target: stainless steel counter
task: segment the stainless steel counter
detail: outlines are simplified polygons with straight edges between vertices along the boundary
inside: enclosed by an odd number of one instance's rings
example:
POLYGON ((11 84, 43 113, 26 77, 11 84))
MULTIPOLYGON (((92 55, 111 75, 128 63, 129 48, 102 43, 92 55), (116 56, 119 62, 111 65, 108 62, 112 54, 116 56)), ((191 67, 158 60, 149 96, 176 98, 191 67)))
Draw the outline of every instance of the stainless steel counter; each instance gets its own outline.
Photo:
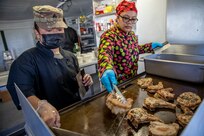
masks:
POLYGON ((204 45, 185 45, 171 44, 171 46, 168 46, 170 47, 162 51, 162 53, 167 54, 186 54, 195 55, 204 56, 204 45))
POLYGON ((204 56, 192 55, 164 54, 155 54, 145 57, 144 62, 145 60, 145 68, 146 72, 152 74, 167 77, 169 78, 182 80, 192 82, 199 83, 203 83, 204 81, 204 56))
MULTIPOLYGON (((5 72, 0 72, 0 91, 2 86, 3 87, 6 86, 8 78, 9 71, 3 71, 5 72)), ((97 65, 97 60, 95 61, 93 61, 89 63, 85 63, 79 64, 79 67, 82 68, 88 67, 93 65, 97 65)))

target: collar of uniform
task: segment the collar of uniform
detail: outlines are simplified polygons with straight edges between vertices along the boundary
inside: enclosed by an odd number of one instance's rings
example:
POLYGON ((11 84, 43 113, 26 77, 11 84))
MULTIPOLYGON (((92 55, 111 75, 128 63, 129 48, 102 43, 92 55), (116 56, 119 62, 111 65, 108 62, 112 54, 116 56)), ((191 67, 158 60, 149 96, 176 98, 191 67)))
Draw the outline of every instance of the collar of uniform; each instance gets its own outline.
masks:
POLYGON ((114 28, 116 29, 116 33, 124 35, 122 36, 124 37, 129 36, 135 33, 133 31, 129 32, 126 32, 121 29, 117 23, 114 28))
MULTIPOLYGON (((44 52, 44 54, 48 55, 50 57, 54 57, 54 53, 49 49, 45 48, 40 42, 36 42, 38 43, 36 44, 37 48, 43 52, 44 52)), ((59 46, 59 50, 62 56, 64 57, 64 53, 65 54, 62 48, 60 47, 59 46)))
POLYGON ((39 42, 38 41, 36 45, 38 49, 42 51, 42 52, 50 57, 54 57, 54 53, 49 49, 46 48, 39 42))

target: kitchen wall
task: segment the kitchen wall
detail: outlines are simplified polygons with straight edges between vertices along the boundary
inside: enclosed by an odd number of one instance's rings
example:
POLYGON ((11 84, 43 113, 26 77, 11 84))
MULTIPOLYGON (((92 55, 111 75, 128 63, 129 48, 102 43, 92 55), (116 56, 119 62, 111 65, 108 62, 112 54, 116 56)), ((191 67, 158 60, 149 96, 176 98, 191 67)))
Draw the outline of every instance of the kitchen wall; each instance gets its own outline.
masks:
POLYGON ((178 44, 191 45, 204 45, 204 14, 203 16, 204 10, 204 0, 169 0, 167 4, 168 5, 167 10, 167 38, 170 43, 178 44))
POLYGON ((150 42, 162 42, 166 41, 166 14, 167 0, 137 0, 137 4, 136 4, 138 11, 138 20, 136 29, 136 33, 138 36, 139 40, 139 44, 142 44, 150 42))
MULTIPOLYGON (((18 21, 0 21, 0 30, 4 31, 5 36, 8 47, 9 50, 11 51, 14 58, 18 56, 23 52, 28 49, 34 46, 33 29, 33 21, 31 20, 22 20, 18 21)), ((2 71, 4 67, 3 64, 3 58, 2 53, 4 50, 2 39, 0 36, 0 71, 2 71)))

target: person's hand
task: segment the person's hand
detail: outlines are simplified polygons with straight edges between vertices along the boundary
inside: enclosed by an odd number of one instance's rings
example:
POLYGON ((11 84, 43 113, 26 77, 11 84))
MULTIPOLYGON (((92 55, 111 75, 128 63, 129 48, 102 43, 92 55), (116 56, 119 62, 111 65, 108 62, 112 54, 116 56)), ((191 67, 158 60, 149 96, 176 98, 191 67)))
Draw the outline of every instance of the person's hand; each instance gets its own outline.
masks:
POLYGON ((40 100, 38 103, 38 108, 36 110, 45 123, 50 127, 59 127, 61 126, 60 121, 60 117, 58 111, 54 108, 56 107, 54 107, 45 100, 40 100))
POLYGON ((90 87, 93 83, 92 77, 88 74, 85 74, 82 81, 84 85, 85 86, 86 86, 90 87))
POLYGON ((153 42, 152 45, 152 49, 155 49, 157 47, 162 47, 164 45, 161 43, 157 42, 153 42))
POLYGON ((113 70, 106 70, 103 74, 101 78, 101 81, 102 83, 105 87, 109 93, 112 92, 113 88, 112 84, 117 85, 118 82, 117 81, 116 76, 113 70))

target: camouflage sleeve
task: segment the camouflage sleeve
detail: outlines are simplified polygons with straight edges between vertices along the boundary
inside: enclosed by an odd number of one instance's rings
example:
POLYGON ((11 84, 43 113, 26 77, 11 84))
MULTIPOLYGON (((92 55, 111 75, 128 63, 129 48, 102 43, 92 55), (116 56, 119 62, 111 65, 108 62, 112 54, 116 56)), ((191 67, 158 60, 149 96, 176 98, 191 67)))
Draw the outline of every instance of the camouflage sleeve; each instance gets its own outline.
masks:
POLYGON ((102 75, 105 71, 105 70, 109 69, 113 69, 113 56, 114 42, 115 44, 114 40, 114 36, 111 33, 107 32, 106 32, 101 36, 100 41, 100 43, 98 51, 98 70, 99 74, 98 72, 100 79, 102 75))
POLYGON ((154 51, 151 46, 152 43, 149 43, 141 45, 138 46, 139 50, 139 54, 148 53, 154 53, 154 51))

